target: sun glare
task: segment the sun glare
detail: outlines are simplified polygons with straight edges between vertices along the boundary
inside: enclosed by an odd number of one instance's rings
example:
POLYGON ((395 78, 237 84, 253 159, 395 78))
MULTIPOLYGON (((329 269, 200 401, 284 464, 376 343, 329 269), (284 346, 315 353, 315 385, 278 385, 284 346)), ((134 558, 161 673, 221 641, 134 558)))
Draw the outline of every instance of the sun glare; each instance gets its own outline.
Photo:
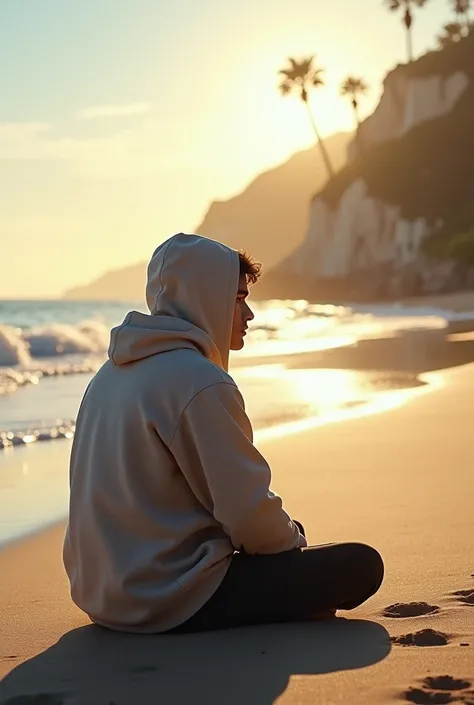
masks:
MULTIPOLYGON (((258 165, 259 169, 287 158, 298 151, 306 149, 317 144, 305 105, 298 95, 282 96, 279 90, 280 78, 278 73, 292 53, 290 47, 298 47, 292 54, 296 56, 305 55, 305 47, 296 42, 282 42, 266 47, 256 63, 254 56, 242 62, 232 81, 236 104, 235 118, 239 120, 236 128, 239 134, 239 141, 244 145, 253 145, 252 154, 243 149, 242 158, 258 165), (258 110, 247 110, 244 106, 258 106, 258 110)), ((331 64, 331 70, 324 73, 325 85, 312 91, 309 100, 319 131, 323 137, 342 131, 352 131, 354 127, 353 115, 346 100, 340 96, 340 84, 347 73, 347 67, 340 64, 331 64)), ((324 69, 327 63, 324 55, 317 56, 324 69)), ((314 42, 306 54, 314 53, 314 42)))

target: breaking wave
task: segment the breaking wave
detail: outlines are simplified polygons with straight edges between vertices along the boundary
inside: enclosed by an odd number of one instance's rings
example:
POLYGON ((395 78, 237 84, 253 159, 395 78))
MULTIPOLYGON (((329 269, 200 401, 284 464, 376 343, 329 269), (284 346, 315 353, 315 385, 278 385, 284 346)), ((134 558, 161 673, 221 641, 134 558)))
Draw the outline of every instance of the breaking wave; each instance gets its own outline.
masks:
POLYGON ((75 354, 94 354, 105 353, 108 346, 110 331, 110 327, 100 321, 91 320, 82 322, 77 325, 61 323, 52 323, 24 329, 0 324, 0 366, 13 366, 18 365, 25 368, 30 367, 34 364, 33 358, 41 358, 75 354))

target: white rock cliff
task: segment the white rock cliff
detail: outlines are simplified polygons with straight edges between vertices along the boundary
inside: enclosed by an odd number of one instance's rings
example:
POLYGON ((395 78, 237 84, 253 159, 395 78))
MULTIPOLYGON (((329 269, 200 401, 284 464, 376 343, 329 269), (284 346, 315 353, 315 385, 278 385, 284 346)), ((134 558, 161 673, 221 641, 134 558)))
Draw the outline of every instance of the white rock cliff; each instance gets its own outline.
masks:
MULTIPOLYGON (((400 207, 387 204, 370 196, 365 181, 360 177, 348 186, 333 210, 322 197, 315 197, 311 203, 309 225, 305 241, 284 263, 285 270, 292 276, 308 278, 327 277, 345 277, 352 272, 380 264, 390 264, 395 269, 404 267, 415 261, 422 242, 434 229, 422 218, 412 221, 403 220, 400 207)), ((364 149, 394 138, 398 138, 426 121, 446 115, 452 110, 469 85, 469 77, 461 71, 447 76, 433 75, 408 79, 401 70, 388 76, 380 103, 374 112, 361 126, 359 136, 364 149)), ((353 160, 356 156, 358 142, 354 140, 349 146, 349 159, 353 160)))

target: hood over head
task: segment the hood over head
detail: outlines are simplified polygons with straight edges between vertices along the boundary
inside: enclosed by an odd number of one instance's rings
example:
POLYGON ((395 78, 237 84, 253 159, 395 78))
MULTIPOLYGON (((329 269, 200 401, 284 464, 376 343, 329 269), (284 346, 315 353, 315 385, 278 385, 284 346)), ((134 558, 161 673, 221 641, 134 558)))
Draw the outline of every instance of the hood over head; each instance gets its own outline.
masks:
POLYGON ((220 243, 198 235, 179 233, 166 241, 156 249, 149 263, 147 272, 146 299, 151 315, 134 312, 129 313, 122 324, 112 330, 109 356, 113 363, 120 365, 159 353, 182 348, 197 348, 204 355, 227 371, 233 318, 240 271, 238 252, 220 243))

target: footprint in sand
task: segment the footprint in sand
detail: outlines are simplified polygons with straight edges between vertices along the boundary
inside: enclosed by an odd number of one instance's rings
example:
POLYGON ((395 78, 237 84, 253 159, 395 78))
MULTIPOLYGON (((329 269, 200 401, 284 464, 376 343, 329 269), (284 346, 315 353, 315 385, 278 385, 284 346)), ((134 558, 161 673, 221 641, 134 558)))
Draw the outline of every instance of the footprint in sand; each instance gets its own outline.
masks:
POLYGON ((454 702, 463 703, 463 705, 474 705, 474 690, 470 689, 472 685, 470 681, 463 679, 457 679, 445 674, 444 676, 430 677, 425 678, 422 682, 421 688, 415 687, 411 687, 402 694, 407 701, 420 705, 442 705, 446 703, 454 702))
POLYGON ((474 589, 468 589, 466 590, 459 590, 452 593, 452 595, 458 598, 458 601, 468 605, 474 606, 474 589))
POLYGON ((451 637, 441 632, 428 628, 416 632, 394 637, 391 637, 390 642, 403 646, 433 646, 446 645, 451 637))
POLYGON ((382 613, 384 617, 397 618, 413 617, 436 613, 440 611, 440 607, 431 605, 425 602, 412 602, 410 603, 396 603, 385 608, 382 613))

